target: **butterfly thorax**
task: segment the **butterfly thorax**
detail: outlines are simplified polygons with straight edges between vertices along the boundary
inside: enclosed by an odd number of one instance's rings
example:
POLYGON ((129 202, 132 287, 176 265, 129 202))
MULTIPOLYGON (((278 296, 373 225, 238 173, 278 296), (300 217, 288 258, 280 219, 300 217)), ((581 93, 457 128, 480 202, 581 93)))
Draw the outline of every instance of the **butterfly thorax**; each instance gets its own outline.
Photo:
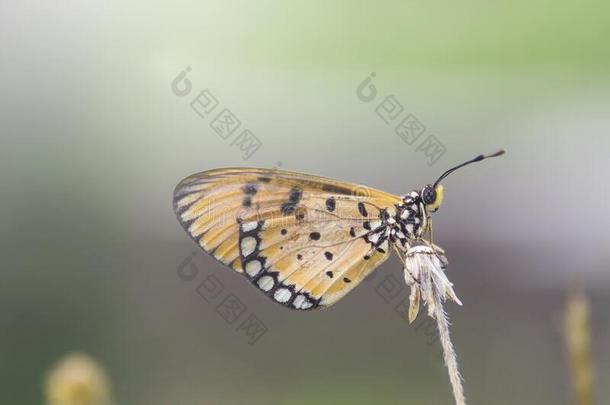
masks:
POLYGON ((426 229, 427 217, 424 203, 417 191, 413 191, 407 195, 402 197, 402 202, 396 205, 396 215, 393 220, 387 221, 391 225, 390 234, 390 242, 397 243, 404 247, 408 245, 410 241, 421 238, 426 229))

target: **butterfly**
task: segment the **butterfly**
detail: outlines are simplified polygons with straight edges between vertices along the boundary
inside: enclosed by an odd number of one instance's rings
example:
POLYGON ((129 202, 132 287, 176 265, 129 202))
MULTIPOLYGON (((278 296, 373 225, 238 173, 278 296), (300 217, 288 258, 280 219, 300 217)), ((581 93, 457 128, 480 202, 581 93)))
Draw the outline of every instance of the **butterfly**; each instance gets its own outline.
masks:
POLYGON ((173 205, 179 222, 198 245, 220 262, 246 277, 251 283, 277 303, 296 310, 309 310, 327 307, 341 299, 395 252, 404 264, 406 282, 412 289, 409 317, 411 321, 416 317, 420 299, 432 303, 432 286, 441 292, 442 299, 450 298, 459 303, 450 283, 443 273, 446 263, 443 250, 432 243, 431 215, 443 202, 443 186, 439 183, 452 172, 466 165, 503 154, 499 152, 487 156, 481 155, 444 172, 436 182, 402 196, 334 179, 281 170, 253 168, 225 168, 206 171, 186 177, 175 187, 173 205))

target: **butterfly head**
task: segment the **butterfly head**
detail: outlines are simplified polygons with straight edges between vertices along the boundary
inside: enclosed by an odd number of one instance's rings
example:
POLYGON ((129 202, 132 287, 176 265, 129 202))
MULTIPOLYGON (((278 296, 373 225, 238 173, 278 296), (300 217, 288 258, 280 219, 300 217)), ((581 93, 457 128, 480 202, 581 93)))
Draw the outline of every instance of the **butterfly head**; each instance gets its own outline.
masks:
POLYGON ((504 149, 489 155, 480 155, 470 160, 452 168, 443 173, 436 181, 435 183, 426 185, 420 192, 420 196, 425 206, 427 212, 436 212, 442 203, 444 194, 444 189, 440 182, 450 174, 456 170, 471 163, 478 162, 488 158, 499 156, 505 154, 504 149))
POLYGON ((426 210, 429 212, 436 212, 442 203, 443 199, 443 193, 444 189, 441 184, 437 184, 436 186, 429 184, 422 189, 420 193, 421 198, 425 205, 426 210))

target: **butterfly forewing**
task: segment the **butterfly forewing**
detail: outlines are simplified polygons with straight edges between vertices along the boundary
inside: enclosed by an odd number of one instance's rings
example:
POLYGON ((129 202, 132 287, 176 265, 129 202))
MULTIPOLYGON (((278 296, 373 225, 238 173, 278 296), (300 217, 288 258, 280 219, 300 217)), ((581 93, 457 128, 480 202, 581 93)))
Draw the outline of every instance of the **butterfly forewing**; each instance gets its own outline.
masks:
POLYGON ((400 197, 380 191, 326 178, 285 171, 260 169, 218 169, 197 174, 184 179, 176 188, 174 196, 174 208, 181 223, 194 240, 207 252, 224 264, 243 274, 257 287, 279 303, 294 309, 309 309, 333 304, 353 288, 376 267, 388 257, 388 228, 382 224, 382 218, 394 215, 395 205, 400 202, 400 197))

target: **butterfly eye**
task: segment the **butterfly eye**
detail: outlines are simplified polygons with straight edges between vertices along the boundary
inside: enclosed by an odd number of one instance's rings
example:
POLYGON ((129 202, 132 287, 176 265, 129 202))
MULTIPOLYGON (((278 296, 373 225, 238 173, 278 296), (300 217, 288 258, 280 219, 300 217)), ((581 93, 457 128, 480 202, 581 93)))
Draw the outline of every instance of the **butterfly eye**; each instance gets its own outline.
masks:
POLYGON ((431 185, 427 185, 422 191, 421 195, 423 200, 426 205, 430 205, 432 204, 436 201, 437 195, 435 188, 431 185))

